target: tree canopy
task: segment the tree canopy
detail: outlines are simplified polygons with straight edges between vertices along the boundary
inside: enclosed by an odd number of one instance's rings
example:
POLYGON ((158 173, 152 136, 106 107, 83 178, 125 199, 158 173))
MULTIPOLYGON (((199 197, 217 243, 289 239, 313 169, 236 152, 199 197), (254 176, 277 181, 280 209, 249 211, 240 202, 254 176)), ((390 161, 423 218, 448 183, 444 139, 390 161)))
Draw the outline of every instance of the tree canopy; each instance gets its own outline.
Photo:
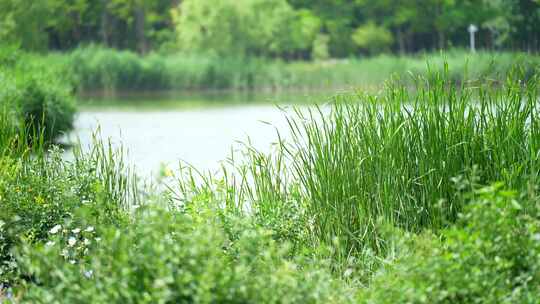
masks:
POLYGON ((38 1, 0 0, 0 41, 36 51, 70 49, 82 44, 95 43, 114 48, 135 50, 142 53, 154 50, 168 51, 209 52, 222 55, 280 57, 289 59, 302 58, 342 57, 360 54, 374 54, 385 51, 406 53, 452 47, 466 47, 468 43, 467 27, 472 23, 479 27, 478 46, 482 48, 536 51, 540 50, 540 0, 285 0, 42 0, 38 1))

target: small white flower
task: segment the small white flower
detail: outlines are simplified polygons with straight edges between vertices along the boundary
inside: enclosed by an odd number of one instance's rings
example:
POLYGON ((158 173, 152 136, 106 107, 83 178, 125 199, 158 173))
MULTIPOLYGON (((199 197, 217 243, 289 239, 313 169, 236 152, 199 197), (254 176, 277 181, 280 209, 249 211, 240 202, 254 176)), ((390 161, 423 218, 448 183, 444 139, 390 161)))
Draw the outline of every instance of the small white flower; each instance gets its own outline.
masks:
POLYGON ((74 229, 71 231, 75 234, 76 234, 80 233, 81 229, 77 228, 75 229, 74 229))
POLYGON ((89 270, 84 272, 84 276, 89 279, 91 278, 93 274, 93 270, 89 270))
POLYGON ((101 238, 99 237, 97 237, 95 238, 96 242, 102 241, 101 240, 101 238))
POLYGON ((50 247, 54 245, 56 243, 52 241, 48 241, 45 245, 46 247, 50 247))
POLYGON ((77 262, 74 260, 70 260, 69 262, 70 264, 74 264, 77 262))
POLYGON ((90 227, 87 227, 85 231, 88 232, 93 232, 94 231, 94 227, 92 226, 88 226, 90 227))
POLYGON ((54 226, 53 228, 49 230, 49 233, 54 234, 58 233, 61 230, 62 226, 58 224, 59 225, 54 226))
POLYGON ((83 242, 85 246, 86 245, 87 246, 91 243, 90 240, 89 240, 85 238, 83 242))
POLYGON ((75 245, 77 241, 74 237, 70 237, 68 240, 68 245, 71 247, 75 245))

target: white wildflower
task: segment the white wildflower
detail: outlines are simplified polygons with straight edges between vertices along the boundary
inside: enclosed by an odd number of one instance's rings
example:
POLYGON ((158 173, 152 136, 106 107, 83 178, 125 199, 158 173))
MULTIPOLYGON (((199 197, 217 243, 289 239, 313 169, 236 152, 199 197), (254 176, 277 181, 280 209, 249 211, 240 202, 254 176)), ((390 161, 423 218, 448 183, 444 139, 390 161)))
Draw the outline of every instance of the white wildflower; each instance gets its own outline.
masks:
POLYGON ((49 233, 54 234, 58 233, 61 230, 62 226, 58 224, 59 225, 54 226, 53 228, 49 230, 49 233))
POLYGON ((90 227, 87 227, 85 231, 88 232, 93 232, 94 231, 94 227, 92 226, 88 226, 90 227))
POLYGON ((89 242, 91 241, 85 238, 83 242, 85 246, 86 244, 86 246, 90 245, 91 242, 89 242))
POLYGON ((81 229, 77 228, 75 229, 74 229, 71 231, 75 234, 76 234, 80 233, 81 229))
POLYGON ((74 260, 70 260, 69 262, 70 264, 74 264, 77 262, 74 260))
POLYGON ((54 245, 56 243, 53 241, 48 241, 45 245, 46 247, 50 247, 54 245))
POLYGON ((89 279, 93 276, 93 270, 89 270, 84 272, 84 276, 89 279))
POLYGON ((70 237, 68 240, 68 245, 71 247, 75 245, 77 241, 74 237, 70 237))

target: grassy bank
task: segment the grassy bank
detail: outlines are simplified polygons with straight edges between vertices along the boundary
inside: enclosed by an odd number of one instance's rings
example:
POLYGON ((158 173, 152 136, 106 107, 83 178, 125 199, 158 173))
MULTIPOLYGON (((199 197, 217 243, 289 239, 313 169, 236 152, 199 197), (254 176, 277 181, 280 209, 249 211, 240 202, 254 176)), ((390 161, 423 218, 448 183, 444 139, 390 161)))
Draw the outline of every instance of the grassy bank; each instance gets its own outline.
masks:
POLYGON ((382 55, 374 58, 353 58, 341 60, 318 62, 289 62, 252 58, 231 58, 178 54, 165 55, 153 53, 143 57, 129 51, 120 51, 95 47, 78 48, 70 53, 51 55, 46 58, 48 62, 70 67, 70 73, 83 91, 104 91, 110 93, 117 91, 142 90, 270 90, 302 89, 312 90, 365 87, 379 87, 386 80, 395 75, 407 78, 411 75, 426 75, 428 71, 426 60, 434 70, 439 69, 446 60, 452 67, 452 74, 448 76, 456 81, 468 78, 478 78, 482 77, 499 79, 508 73, 511 67, 517 63, 521 64, 530 77, 538 67, 540 63, 539 57, 517 53, 500 53, 480 52, 474 55, 462 50, 449 51, 445 54, 429 54, 399 57, 382 55))
POLYGON ((0 289, 0 296, 21 303, 54 303, 67 302, 94 303, 124 302, 131 303, 385 303, 408 302, 452 303, 491 302, 534 303, 540 295, 540 206, 538 192, 540 166, 539 84, 538 75, 525 75, 522 69, 516 69, 502 81, 466 81, 457 86, 449 70, 416 79, 414 88, 390 82, 380 95, 361 93, 337 96, 328 110, 299 111, 287 114, 292 135, 287 141, 280 140, 274 152, 265 155, 246 145, 241 158, 232 158, 219 175, 199 175, 194 168, 183 167, 170 178, 175 182, 165 192, 145 194, 123 164, 121 152, 116 153, 98 141, 90 154, 78 153, 74 161, 62 161, 55 150, 45 154, 45 147, 18 140, 23 129, 7 124, 14 116, 12 112, 0 112, 1 137, 3 152, 0 156, 0 275, 4 288, 0 289))

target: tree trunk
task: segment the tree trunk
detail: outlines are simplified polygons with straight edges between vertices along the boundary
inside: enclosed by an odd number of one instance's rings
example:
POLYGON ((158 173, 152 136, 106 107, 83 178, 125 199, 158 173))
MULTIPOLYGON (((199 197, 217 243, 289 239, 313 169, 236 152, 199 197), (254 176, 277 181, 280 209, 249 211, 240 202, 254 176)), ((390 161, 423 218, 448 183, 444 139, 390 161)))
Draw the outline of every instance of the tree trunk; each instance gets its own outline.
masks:
POLYGON ((446 44, 446 37, 444 31, 440 30, 438 30, 438 45, 440 50, 443 50, 445 48, 446 44))
POLYGON ((106 0, 102 0, 103 10, 102 8, 101 19, 101 36, 102 42, 104 46, 109 46, 110 44, 109 26, 110 24, 110 17, 107 10, 107 5, 108 1, 106 0))
POLYGON ((145 11, 142 5, 137 5, 135 9, 135 30, 137 42, 137 48, 139 53, 143 54, 147 53, 149 48, 148 41, 146 38, 145 33, 145 11))
POLYGON ((400 26, 398 26, 396 36, 397 34, 397 36, 399 51, 400 54, 403 55, 406 53, 406 49, 404 37, 402 30, 400 26))

